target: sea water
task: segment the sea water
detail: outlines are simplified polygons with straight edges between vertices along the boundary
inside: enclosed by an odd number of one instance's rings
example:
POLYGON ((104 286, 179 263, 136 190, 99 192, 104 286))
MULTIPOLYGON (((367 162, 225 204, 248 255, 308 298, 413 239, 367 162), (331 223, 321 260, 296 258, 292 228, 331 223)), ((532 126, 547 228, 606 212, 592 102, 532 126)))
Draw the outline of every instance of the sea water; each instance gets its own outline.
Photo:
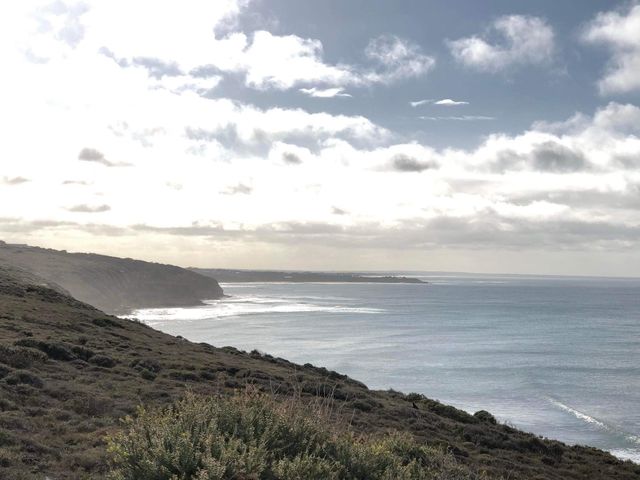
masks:
POLYGON ((429 284, 282 283, 223 284, 227 297, 198 307, 138 310, 134 315, 157 329, 198 342, 207 342, 217 346, 231 345, 244 350, 255 349, 299 363, 310 363, 344 373, 367 384, 370 388, 417 392, 473 413, 483 408, 520 429, 573 444, 585 444, 608 450, 617 456, 640 463, 640 279, 434 274, 415 275, 429 284))

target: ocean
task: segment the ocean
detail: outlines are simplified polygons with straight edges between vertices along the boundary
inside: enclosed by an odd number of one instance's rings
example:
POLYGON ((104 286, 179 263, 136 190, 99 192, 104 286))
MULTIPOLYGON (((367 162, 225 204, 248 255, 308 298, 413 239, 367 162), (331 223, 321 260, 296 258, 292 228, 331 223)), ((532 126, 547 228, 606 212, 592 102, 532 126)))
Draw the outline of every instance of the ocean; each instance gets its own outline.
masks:
POLYGON ((137 310, 134 315, 154 328, 198 342, 205 342, 218 346, 231 345, 247 351, 255 349, 299 363, 310 363, 344 373, 374 388, 416 392, 468 411, 489 410, 500 420, 524 430, 571 444, 584 444, 607 450, 619 457, 640 463, 640 279, 410 273, 396 272, 424 279, 430 284, 280 283, 222 284, 228 298, 211 301, 199 307, 137 310))

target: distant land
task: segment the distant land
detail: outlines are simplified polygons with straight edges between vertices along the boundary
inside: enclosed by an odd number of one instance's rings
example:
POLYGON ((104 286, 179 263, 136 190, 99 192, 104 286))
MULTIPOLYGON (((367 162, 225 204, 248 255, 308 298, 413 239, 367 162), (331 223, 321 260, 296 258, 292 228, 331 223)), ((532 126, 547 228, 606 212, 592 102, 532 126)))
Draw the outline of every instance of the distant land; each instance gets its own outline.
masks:
POLYGON ((92 305, 108 313, 126 313, 133 309, 176 306, 191 306, 201 304, 202 300, 219 298, 223 296, 223 291, 216 280, 176 266, 88 253, 71 253, 64 251, 0 242, 0 263, 16 267, 22 271, 39 277, 45 282, 63 289, 75 298, 92 305))
MULTIPOLYGON (((293 397, 311 405, 332 402, 334 428, 349 428, 357 439, 362 433, 383 436, 392 431, 405 432, 421 444, 447 452, 451 461, 447 464, 436 464, 421 478, 503 480, 634 480, 640 478, 640 465, 622 461, 601 450, 541 438, 500 423, 489 413, 482 410, 473 415, 418 394, 405 394, 395 391, 375 391, 344 375, 308 364, 300 365, 258 351, 246 352, 230 347, 216 347, 165 334, 136 321, 110 316, 70 296, 47 280, 0 262, 0 479, 111 479, 107 437, 123 429, 122 417, 135 414, 140 404, 149 408, 170 404, 190 391, 214 399, 221 395, 231 395, 250 386, 284 401, 293 397)), ((59 270, 78 268, 77 256, 56 254, 59 270)))
POLYGON ((188 270, 213 278, 222 283, 270 282, 294 282, 298 283, 311 282, 338 283, 410 283, 414 284, 423 283, 428 283, 416 278, 400 276, 377 275, 362 273, 324 272, 294 271, 258 270, 230 269, 200 268, 194 268, 192 267, 188 270))

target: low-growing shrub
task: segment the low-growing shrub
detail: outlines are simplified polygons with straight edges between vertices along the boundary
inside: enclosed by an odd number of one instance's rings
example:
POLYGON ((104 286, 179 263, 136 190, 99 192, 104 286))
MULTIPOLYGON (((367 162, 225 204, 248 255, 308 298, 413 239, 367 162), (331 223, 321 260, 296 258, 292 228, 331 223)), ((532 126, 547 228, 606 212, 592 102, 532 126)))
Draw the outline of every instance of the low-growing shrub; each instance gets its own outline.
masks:
POLYGON ((71 351, 79 358, 85 361, 87 361, 96 354, 95 353, 95 352, 83 346, 77 345, 75 345, 71 347, 71 351))
POLYGON ((1 379, 8 375, 12 370, 10 367, 2 365, 0 365, 0 379, 1 379))
POLYGON ((480 411, 475 412, 473 416, 480 421, 486 423, 493 424, 497 424, 497 421, 495 417, 490 413, 484 410, 480 410, 480 411))
POLYGON ((475 478, 443 451, 421 445, 407 434, 391 434, 381 437, 357 437, 348 431, 330 427, 332 418, 324 410, 291 400, 279 402, 273 397, 249 392, 229 398, 204 398, 189 394, 171 407, 160 410, 140 409, 136 418, 126 418, 124 431, 111 438, 109 442, 113 465, 111 480, 213 480, 236 479, 311 480, 377 480, 452 479, 461 480, 475 478))
POLYGON ((95 365, 106 368, 110 368, 114 367, 118 362, 112 358, 108 356, 98 354, 93 356, 89 360, 89 362, 95 365))
POLYGON ((160 364, 156 361, 152 359, 144 358, 146 359, 137 359, 131 362, 129 365, 137 370, 148 370, 154 373, 159 373, 162 369, 160 364))
POLYGON ((75 360, 75 356, 66 345, 55 343, 46 342, 29 338, 16 341, 14 345, 37 349, 45 353, 50 358, 55 360, 68 361, 75 360))
POLYGON ((4 378, 5 382, 10 385, 18 385, 23 384, 32 386, 36 388, 40 388, 44 385, 41 379, 35 375, 27 371, 16 370, 12 372, 4 378))
POLYGON ((32 348, 17 346, 0 345, 0 362, 16 368, 27 368, 36 363, 41 363, 47 361, 47 355, 40 351, 32 348))
POLYGON ((149 370, 143 369, 144 370, 140 370, 140 376, 144 379, 150 381, 154 381, 157 376, 157 374, 149 370))

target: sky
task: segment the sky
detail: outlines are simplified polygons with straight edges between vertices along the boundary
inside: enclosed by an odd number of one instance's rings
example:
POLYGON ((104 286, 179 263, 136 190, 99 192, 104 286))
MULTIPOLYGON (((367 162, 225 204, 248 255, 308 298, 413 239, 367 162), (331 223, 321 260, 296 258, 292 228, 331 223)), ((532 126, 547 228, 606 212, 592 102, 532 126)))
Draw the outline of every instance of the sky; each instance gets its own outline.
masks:
POLYGON ((628 276, 640 276, 640 1, 407 0, 402 2, 374 0, 186 0, 179 2, 30 0, 0 4, 0 58, 3 64, 0 97, 0 240, 173 263, 181 266, 331 270, 397 270, 628 276))

